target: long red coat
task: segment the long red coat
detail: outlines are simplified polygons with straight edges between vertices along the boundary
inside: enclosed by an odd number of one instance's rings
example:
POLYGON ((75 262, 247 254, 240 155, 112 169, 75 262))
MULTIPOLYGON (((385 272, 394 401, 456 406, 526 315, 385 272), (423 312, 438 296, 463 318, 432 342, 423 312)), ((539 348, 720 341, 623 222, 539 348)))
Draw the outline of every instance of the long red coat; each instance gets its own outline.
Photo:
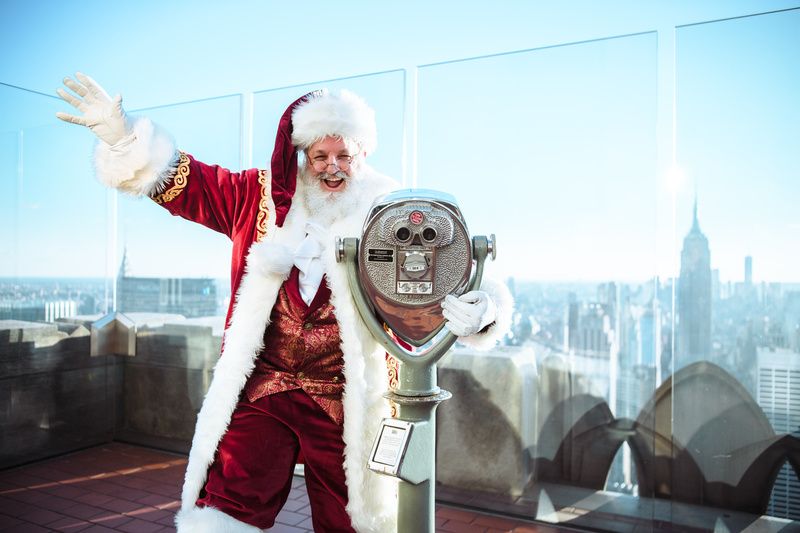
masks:
MULTIPOLYGON (((228 235, 233 243, 231 266, 232 299, 226 320, 223 350, 198 417, 183 488, 181 513, 191 513, 238 399, 262 347, 263 337, 277 295, 293 264, 293 252, 305 236, 305 224, 310 216, 299 195, 295 195, 282 227, 276 227, 268 171, 253 169, 236 173, 220 167, 200 163, 187 154, 177 153, 171 139, 145 118, 134 122, 135 142, 120 151, 99 143, 95 154, 98 179, 129 194, 149 196, 172 213, 228 235)), ((345 469, 349 501, 347 508, 356 531, 385 533, 396 530, 396 482, 366 469, 368 454, 381 419, 389 414, 383 395, 389 385, 384 351, 372 337, 359 317, 352 299, 344 265, 335 262, 334 236, 358 236, 374 198, 398 187, 395 182, 365 166, 361 175, 348 186, 359 188, 361 202, 328 229, 330 238, 321 256, 340 332, 346 386, 343 398, 344 414, 345 469)), ((481 289, 491 292, 498 307, 498 320, 488 331, 461 340, 480 349, 489 347, 509 329, 512 303, 505 287, 485 280, 481 289)))

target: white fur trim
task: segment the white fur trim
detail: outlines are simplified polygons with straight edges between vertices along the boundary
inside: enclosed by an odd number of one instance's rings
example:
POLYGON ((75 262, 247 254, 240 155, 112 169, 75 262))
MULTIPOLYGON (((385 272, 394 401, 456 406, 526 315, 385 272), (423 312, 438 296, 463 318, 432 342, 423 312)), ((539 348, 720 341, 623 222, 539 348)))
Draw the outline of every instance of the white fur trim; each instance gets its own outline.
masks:
POLYGON ((374 112, 363 99, 351 92, 342 90, 336 94, 323 89, 320 96, 311 96, 309 100, 297 106, 292 114, 292 124, 293 128, 292 143, 302 148, 308 148, 315 142, 327 136, 338 136, 356 141, 367 154, 374 152, 377 145, 377 135, 374 112))
POLYGON ((490 349, 510 331, 514 306, 513 297, 505 284, 493 278, 484 276, 481 285, 481 290, 486 291, 495 304, 497 312, 494 322, 485 332, 458 338, 458 342, 474 349, 484 351, 490 349))
POLYGON ((236 296, 236 302, 229 327, 226 331, 223 351, 215 367, 213 377, 198 417, 189 457, 182 495, 182 508, 187 509, 193 506, 205 482, 208 468, 212 462, 219 442, 226 430, 240 393, 254 367, 255 358, 263 347, 263 334, 269 322, 270 311, 286 275, 270 273, 265 275, 264 259, 266 255, 258 249, 270 245, 265 241, 252 244, 247 259, 247 266, 236 296))
POLYGON ((175 173, 179 156, 174 143, 168 134, 147 118, 138 118, 133 121, 133 133, 112 147, 101 141, 97 143, 95 150, 95 168, 97 178, 105 185, 116 188, 132 196, 152 195, 162 191, 164 186, 175 173))
POLYGON ((178 512, 175 518, 177 533, 261 533, 261 529, 238 520, 212 507, 208 507, 202 508, 194 507, 187 509, 183 509, 178 512))
POLYGON ((251 269, 257 268, 259 273, 263 276, 268 276, 274 274, 282 276, 285 280, 292 268, 294 260, 293 253, 287 246, 266 240, 251 248, 248 260, 248 264, 251 269))

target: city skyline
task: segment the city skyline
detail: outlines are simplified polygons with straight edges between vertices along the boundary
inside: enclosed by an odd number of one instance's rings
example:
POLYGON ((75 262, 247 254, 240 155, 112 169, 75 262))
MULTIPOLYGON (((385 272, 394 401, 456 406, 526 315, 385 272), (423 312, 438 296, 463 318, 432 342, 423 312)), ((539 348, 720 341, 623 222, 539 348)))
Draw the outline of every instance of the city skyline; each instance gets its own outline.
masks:
MULTIPOLYGON (((219 262, 225 269, 221 272, 185 274, 181 272, 164 271, 163 265, 146 260, 149 254, 134 256, 129 250, 127 242, 123 242, 116 260, 110 262, 116 266, 112 276, 93 275, 81 276, 55 276, 51 275, 31 276, 16 276, 0 275, 0 280, 27 279, 116 279, 120 267, 125 261, 127 273, 132 276, 151 278, 172 278, 179 277, 191 279, 210 278, 220 281, 229 279, 227 272, 227 255, 219 262)), ((800 271, 795 279, 767 279, 759 277, 759 258, 749 254, 743 254, 739 259, 739 270, 732 265, 725 271, 732 272, 731 277, 724 278, 720 275, 721 269, 714 263, 713 238, 707 238, 710 242, 710 271, 720 276, 715 280, 721 284, 746 282, 749 278, 753 284, 778 283, 789 286, 800 285, 800 271)), ((527 282, 574 283, 594 284, 612 281, 633 284, 652 282, 656 279, 656 275, 639 279, 630 279, 594 277, 566 278, 558 279, 525 277, 523 273, 513 271, 502 277, 513 277, 518 280, 527 282)), ((682 241, 692 230, 697 222, 705 222, 700 215, 696 196, 691 217, 686 230, 678 240, 682 241)), ((218 248, 229 247, 226 239, 210 231, 211 246, 218 248)), ((163 220, 166 214, 152 206, 147 206, 152 208, 157 220, 163 220)), ((669 283, 680 276, 679 270, 676 277, 659 278, 662 283, 669 283)), ((188 229, 197 230, 204 234, 210 233, 187 223, 188 229)), ((126 199, 125 202, 131 202, 134 208, 141 209, 141 203, 126 199)), ((677 259, 681 254, 680 246, 677 250, 677 259)))

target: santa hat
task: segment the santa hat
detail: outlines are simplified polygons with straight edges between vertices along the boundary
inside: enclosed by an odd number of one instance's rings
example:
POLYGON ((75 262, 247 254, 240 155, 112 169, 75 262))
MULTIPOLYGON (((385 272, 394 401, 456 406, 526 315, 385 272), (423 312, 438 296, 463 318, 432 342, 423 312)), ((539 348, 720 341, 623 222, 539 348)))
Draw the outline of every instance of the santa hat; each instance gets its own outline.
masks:
POLYGON ((377 136, 374 112, 359 96, 344 89, 335 94, 324 89, 309 93, 298 99, 287 108, 280 120, 271 162, 272 178, 272 196, 276 211, 276 225, 282 226, 296 188, 297 164, 297 149, 305 149, 327 136, 336 136, 356 143, 362 152, 369 154, 375 150, 377 143, 377 136))

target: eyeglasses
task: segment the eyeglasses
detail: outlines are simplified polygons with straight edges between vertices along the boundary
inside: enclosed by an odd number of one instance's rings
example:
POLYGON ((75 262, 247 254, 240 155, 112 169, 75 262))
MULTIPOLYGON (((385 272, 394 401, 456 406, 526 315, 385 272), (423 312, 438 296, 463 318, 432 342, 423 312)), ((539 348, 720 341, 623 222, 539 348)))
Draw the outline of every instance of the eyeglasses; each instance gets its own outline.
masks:
POLYGON ((356 157, 356 155, 339 155, 335 157, 335 162, 329 162, 330 158, 323 155, 319 155, 309 159, 309 161, 314 170, 319 172, 326 171, 330 165, 335 166, 338 170, 347 171, 349 170, 353 161, 356 157))

